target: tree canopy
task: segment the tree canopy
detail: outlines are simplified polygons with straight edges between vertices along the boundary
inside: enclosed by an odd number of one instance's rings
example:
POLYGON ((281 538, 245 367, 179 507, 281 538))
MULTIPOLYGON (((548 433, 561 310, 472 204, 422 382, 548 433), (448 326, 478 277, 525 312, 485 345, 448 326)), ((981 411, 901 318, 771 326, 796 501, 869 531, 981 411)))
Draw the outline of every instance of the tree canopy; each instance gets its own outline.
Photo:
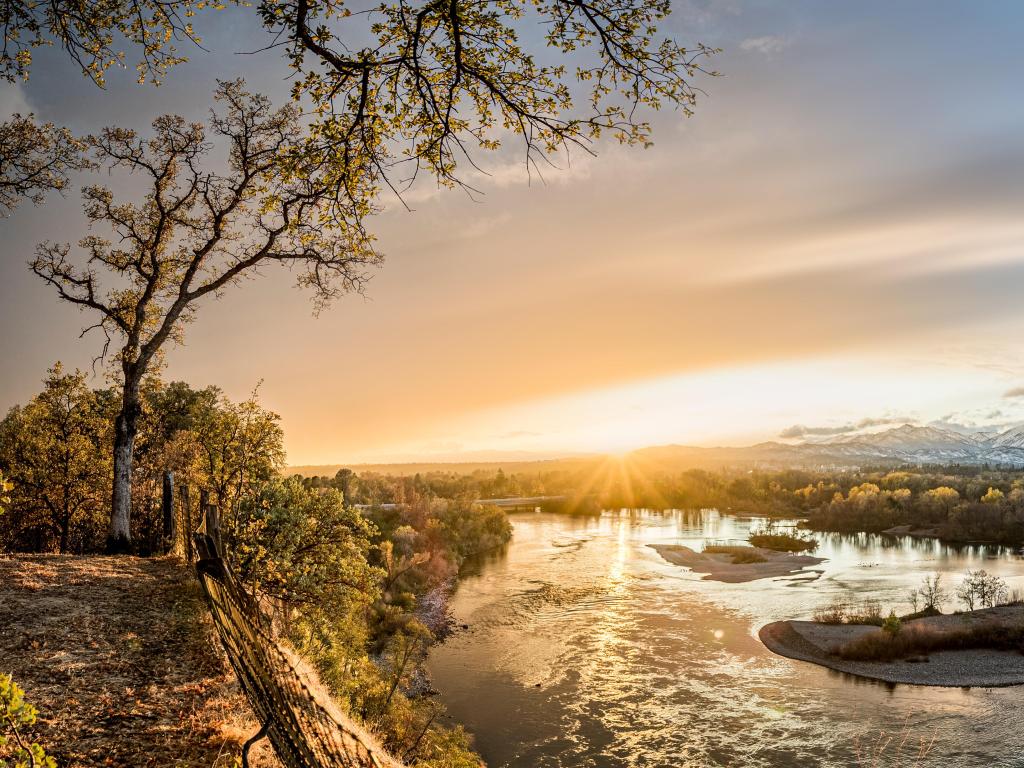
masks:
MULTIPOLYGON (((701 89, 695 82, 716 50, 700 43, 688 47, 660 33, 672 6, 667 0, 400 0, 361 7, 337 0, 264 0, 254 5, 269 35, 268 47, 280 49, 293 73, 293 97, 305 107, 312 129, 302 149, 307 159, 332 178, 338 192, 400 190, 425 170, 443 185, 465 185, 457 169, 465 162, 475 167, 474 150, 496 150, 508 141, 521 143, 527 168, 535 168, 548 154, 570 146, 586 147, 605 133, 626 144, 648 144, 651 132, 643 108, 675 107, 690 115, 701 89)), ((119 0, 89 4, 65 0, 0 0, 5 45, 0 53, 0 78, 29 79, 35 47, 59 45, 88 78, 102 86, 110 66, 125 66, 133 54, 140 81, 159 83, 171 68, 186 59, 186 48, 200 49, 192 17, 204 9, 225 7, 216 0, 119 0)))
POLYGON ((42 202, 47 192, 65 190, 70 183, 69 172, 89 168, 90 162, 81 155, 82 145, 67 129, 58 127, 51 123, 38 124, 32 115, 15 114, 8 120, 0 123, 0 218, 7 217, 24 198, 37 204, 42 202))

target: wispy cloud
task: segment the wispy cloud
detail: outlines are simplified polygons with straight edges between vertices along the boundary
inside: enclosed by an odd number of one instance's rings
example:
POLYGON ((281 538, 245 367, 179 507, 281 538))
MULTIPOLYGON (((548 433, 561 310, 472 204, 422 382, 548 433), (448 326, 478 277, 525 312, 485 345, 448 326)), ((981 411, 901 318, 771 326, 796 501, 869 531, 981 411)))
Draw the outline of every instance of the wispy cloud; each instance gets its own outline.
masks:
POLYGON ((843 434, 852 431, 852 426, 848 425, 833 427, 810 427, 803 425, 797 424, 782 430, 779 434, 779 438, 789 439, 813 436, 829 436, 843 434))
POLYGON ((20 83, 0 83, 0 119, 5 119, 16 112, 24 115, 33 112, 32 108, 20 83))
POLYGON ((781 52, 791 45, 791 41, 783 37, 771 35, 762 36, 744 39, 740 44, 740 48, 745 51, 751 51, 767 56, 775 55, 781 52))
POLYGON ((874 417, 864 418, 858 421, 836 426, 820 426, 810 427, 798 424, 789 427, 779 432, 779 437, 785 439, 819 436, 834 436, 844 434, 849 434, 874 427, 889 425, 900 425, 908 423, 916 423, 916 418, 901 415, 897 416, 874 417))
POLYGON ((1010 389, 1003 393, 1003 397, 1009 399, 1024 397, 1024 386, 1018 386, 1010 389))

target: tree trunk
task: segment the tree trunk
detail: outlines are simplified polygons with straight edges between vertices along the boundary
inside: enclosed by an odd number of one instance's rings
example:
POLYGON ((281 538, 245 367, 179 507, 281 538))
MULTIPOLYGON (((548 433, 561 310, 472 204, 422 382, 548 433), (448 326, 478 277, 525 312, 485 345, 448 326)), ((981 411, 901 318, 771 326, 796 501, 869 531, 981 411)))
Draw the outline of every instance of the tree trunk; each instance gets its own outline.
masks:
POLYGON ((59 548, 60 554, 66 554, 68 550, 69 537, 70 521, 71 514, 65 509, 61 524, 59 548))
POLYGON ((112 506, 108 544, 108 550, 113 553, 122 553, 131 550, 130 518, 131 514, 131 485, 134 443, 137 432, 137 424, 141 411, 139 382, 126 381, 123 395, 122 408, 115 421, 113 465, 114 475, 112 498, 112 506))

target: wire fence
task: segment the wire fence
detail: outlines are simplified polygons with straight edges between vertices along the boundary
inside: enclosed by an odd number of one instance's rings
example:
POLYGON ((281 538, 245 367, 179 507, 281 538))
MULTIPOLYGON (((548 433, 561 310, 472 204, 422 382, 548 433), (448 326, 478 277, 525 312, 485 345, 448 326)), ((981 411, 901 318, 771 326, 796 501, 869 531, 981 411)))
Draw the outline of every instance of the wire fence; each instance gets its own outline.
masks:
POLYGON ((402 764, 387 754, 367 732, 339 710, 327 696, 314 689, 301 667, 301 662, 274 638, 269 621, 254 600, 243 590, 224 559, 219 545, 215 514, 206 518, 207 532, 193 534, 197 555, 197 573, 222 644, 262 729, 245 744, 242 757, 243 766, 248 766, 248 750, 260 739, 267 737, 285 768, 325 768, 339 766, 358 768, 402 768, 402 764))

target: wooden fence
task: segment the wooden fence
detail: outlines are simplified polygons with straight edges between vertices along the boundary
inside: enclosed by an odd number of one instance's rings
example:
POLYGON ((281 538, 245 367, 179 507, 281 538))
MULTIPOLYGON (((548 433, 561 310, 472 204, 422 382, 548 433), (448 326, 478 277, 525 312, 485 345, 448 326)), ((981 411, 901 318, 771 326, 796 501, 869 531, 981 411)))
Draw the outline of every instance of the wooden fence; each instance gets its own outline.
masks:
POLYGON ((314 689, 294 654, 274 638, 270 622, 258 605, 240 586, 223 555, 216 507, 206 504, 205 531, 194 534, 195 548, 198 554, 196 569, 218 633, 232 667, 262 728, 243 747, 242 764, 247 768, 249 752, 253 744, 267 737, 285 768, 402 768, 401 764, 385 752, 373 737, 339 710, 328 697, 314 689))

